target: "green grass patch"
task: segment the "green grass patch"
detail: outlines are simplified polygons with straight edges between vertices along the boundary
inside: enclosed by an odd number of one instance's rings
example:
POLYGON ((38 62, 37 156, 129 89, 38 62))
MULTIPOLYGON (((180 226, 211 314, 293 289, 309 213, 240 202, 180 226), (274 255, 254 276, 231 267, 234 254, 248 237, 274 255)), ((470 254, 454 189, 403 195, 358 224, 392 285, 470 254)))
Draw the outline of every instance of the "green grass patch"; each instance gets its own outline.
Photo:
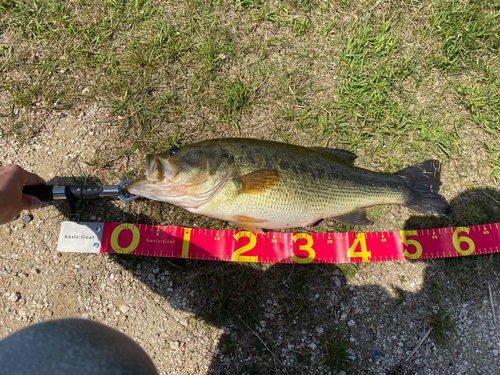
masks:
POLYGON ((240 128, 238 122, 244 109, 249 106, 250 100, 248 87, 239 78, 234 80, 230 80, 224 84, 223 88, 221 89, 217 99, 220 104, 220 118, 230 123, 238 129, 240 128))
POLYGON ((476 84, 468 86, 462 86, 458 91, 462 98, 464 105, 469 111, 473 121, 482 129, 492 134, 497 134, 500 127, 500 79, 497 78, 496 80, 488 84, 476 84))
POLYGON ((218 325, 232 318, 240 317, 247 325, 252 326, 257 322, 260 311, 256 302, 256 298, 259 288, 257 275, 258 271, 251 266, 243 264, 235 264, 228 268, 226 267, 221 271, 218 266, 212 270, 207 270, 196 275, 197 280, 206 297, 207 304, 204 308, 202 315, 208 323, 218 325))
POLYGON ((441 54, 433 57, 434 64, 447 72, 457 73, 470 68, 480 68, 485 66, 484 59, 489 58, 491 53, 497 53, 500 47, 500 7, 498 2, 486 2, 481 0, 455 1, 446 0, 433 2, 433 12, 430 19, 430 23, 436 36, 441 40, 440 50, 441 54))
POLYGON ((488 151, 490 156, 490 169, 489 173, 495 180, 498 184, 500 181, 500 145, 498 142, 494 141, 491 143, 487 143, 486 142, 485 147, 488 151))
POLYGON ((337 266, 342 273, 346 278, 350 278, 354 277, 357 273, 359 271, 360 267, 357 263, 341 263, 343 264, 338 264, 337 266))
POLYGON ((430 319, 430 324, 433 329, 433 334, 436 338, 439 344, 446 344, 449 339, 449 334, 453 331, 455 327, 455 323, 449 312, 444 307, 440 307, 434 316, 430 319))
POLYGON ((337 373, 341 371, 349 371, 351 364, 348 358, 349 354, 348 355, 347 351, 350 347, 349 340, 341 334, 337 332, 334 332, 329 335, 327 335, 325 343, 326 345, 326 363, 329 368, 337 373))

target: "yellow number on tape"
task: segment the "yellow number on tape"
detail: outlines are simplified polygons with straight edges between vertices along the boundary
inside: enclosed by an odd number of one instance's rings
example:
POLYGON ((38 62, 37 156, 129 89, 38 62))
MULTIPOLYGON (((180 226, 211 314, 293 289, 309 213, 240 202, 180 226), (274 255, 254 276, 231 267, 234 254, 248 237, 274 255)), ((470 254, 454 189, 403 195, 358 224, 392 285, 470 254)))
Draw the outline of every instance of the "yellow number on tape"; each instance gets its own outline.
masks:
POLYGON ((185 258, 187 259, 189 255, 189 251, 190 239, 192 228, 184 228, 183 242, 182 247, 182 251, 181 258, 185 258))
POLYGON ((114 229, 111 236, 110 243, 113 250, 118 253, 123 254, 128 254, 135 250, 139 243, 140 237, 140 233, 138 229, 135 225, 131 224, 121 224, 114 229), (120 247, 118 243, 118 238, 121 231, 127 229, 132 230, 132 240, 129 246, 125 248, 120 247))
POLYGON ((416 232, 410 231, 412 232, 407 232, 402 230, 401 232, 400 230, 401 238, 402 242, 408 247, 412 244, 415 248, 415 252, 413 254, 409 253, 407 249, 404 252, 404 256, 405 256, 411 259, 417 259, 421 257, 422 253, 422 247, 420 243, 418 241, 414 240, 407 240, 406 237, 406 233, 411 234, 416 234, 416 232))
POLYGON ((370 257, 371 257, 371 252, 367 250, 366 243, 366 241, 364 233, 358 233, 353 243, 349 249, 347 253, 348 257, 351 258, 356 257, 360 257, 362 258, 362 262, 368 262, 370 257), (360 246, 360 251, 355 251, 356 248, 359 242, 360 246))
POLYGON ((253 262, 258 262, 258 256, 242 256, 240 255, 254 248, 257 242, 255 234, 250 232, 239 232, 233 236, 238 242, 241 237, 249 237, 249 243, 243 246, 234 252, 232 256, 232 261, 253 262))
POLYGON ((453 234, 452 240, 455 248, 460 254, 465 256, 470 255, 475 251, 475 245, 473 241, 469 238, 465 236, 458 237, 459 232, 465 232, 469 234, 470 229, 466 227, 457 227, 453 234), (467 250, 462 250, 461 247, 461 242, 466 242, 469 246, 467 250))
POLYGON ((304 245, 299 245, 299 250, 307 251, 308 252, 308 256, 306 258, 302 258, 298 257, 294 254, 292 256, 292 261, 299 263, 308 263, 312 262, 315 258, 315 252, 313 248, 312 250, 313 241, 312 237, 308 234, 304 233, 299 233, 294 235, 292 239, 295 243, 299 239, 306 239, 307 241, 308 242, 304 245))

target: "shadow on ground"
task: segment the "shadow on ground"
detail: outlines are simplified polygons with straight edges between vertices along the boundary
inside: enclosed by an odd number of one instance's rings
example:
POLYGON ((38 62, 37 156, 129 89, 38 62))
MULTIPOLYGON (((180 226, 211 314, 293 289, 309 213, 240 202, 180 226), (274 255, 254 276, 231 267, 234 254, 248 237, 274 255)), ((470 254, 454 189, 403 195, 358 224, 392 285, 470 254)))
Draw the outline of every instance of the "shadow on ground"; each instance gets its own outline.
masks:
MULTIPOLYGON (((464 314, 463 306, 470 306, 470 314, 477 314, 471 310, 483 308, 479 302, 488 298, 485 284, 499 279, 498 255, 418 261, 355 265, 299 264, 283 264, 271 265, 140 257, 123 264, 136 271, 140 262, 140 272, 134 272, 135 276, 155 293, 167 299, 173 307, 192 314, 193 318, 188 324, 199 328, 206 324, 224 329, 208 374, 322 374, 343 370, 354 373, 369 374, 457 373, 463 364, 461 357, 463 347, 455 330, 464 314), (437 328, 408 361, 406 359, 425 333, 435 322, 437 313, 449 317, 453 322, 452 327, 439 333, 437 328), (161 274, 168 274, 173 283, 168 285, 150 277, 154 268, 161 274)), ((477 189, 464 192, 452 201, 453 215, 447 219, 419 216, 412 217, 405 223, 405 229, 421 229, 491 223, 500 221, 500 192, 490 189, 477 189)), ((149 223, 148 217, 128 217, 129 222, 149 223)), ((479 367, 488 361, 478 354, 474 364, 479 367)), ((109 211, 110 217, 121 213, 109 211)))

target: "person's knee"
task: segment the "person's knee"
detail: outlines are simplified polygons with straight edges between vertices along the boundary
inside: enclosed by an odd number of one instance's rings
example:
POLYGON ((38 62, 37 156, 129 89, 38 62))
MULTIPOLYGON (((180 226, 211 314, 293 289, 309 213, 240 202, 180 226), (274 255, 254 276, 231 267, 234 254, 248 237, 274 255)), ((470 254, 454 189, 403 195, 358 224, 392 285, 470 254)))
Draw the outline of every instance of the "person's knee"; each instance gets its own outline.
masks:
POLYGON ((61 319, 32 325, 12 334, 0 341, 0 367, 12 375, 30 373, 55 375, 60 374, 72 374, 76 375, 101 374, 158 375, 151 359, 143 349, 129 337, 122 333, 103 324, 83 319, 61 319))

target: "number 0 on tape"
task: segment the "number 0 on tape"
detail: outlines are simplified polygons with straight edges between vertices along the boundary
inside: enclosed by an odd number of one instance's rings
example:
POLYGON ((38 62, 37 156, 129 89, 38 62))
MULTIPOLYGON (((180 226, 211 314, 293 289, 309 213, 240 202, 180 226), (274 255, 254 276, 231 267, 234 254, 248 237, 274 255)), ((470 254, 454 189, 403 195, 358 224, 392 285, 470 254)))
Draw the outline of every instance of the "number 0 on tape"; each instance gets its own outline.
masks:
POLYGON ((409 231, 342 233, 290 233, 270 232, 263 234, 257 234, 245 231, 197 229, 174 226, 158 226, 139 224, 105 223, 86 223, 64 222, 61 227, 57 251, 69 252, 129 254, 147 256, 229 261, 277 263, 337 263, 374 262, 463 256, 499 252, 500 228, 498 223, 475 226, 409 231))

